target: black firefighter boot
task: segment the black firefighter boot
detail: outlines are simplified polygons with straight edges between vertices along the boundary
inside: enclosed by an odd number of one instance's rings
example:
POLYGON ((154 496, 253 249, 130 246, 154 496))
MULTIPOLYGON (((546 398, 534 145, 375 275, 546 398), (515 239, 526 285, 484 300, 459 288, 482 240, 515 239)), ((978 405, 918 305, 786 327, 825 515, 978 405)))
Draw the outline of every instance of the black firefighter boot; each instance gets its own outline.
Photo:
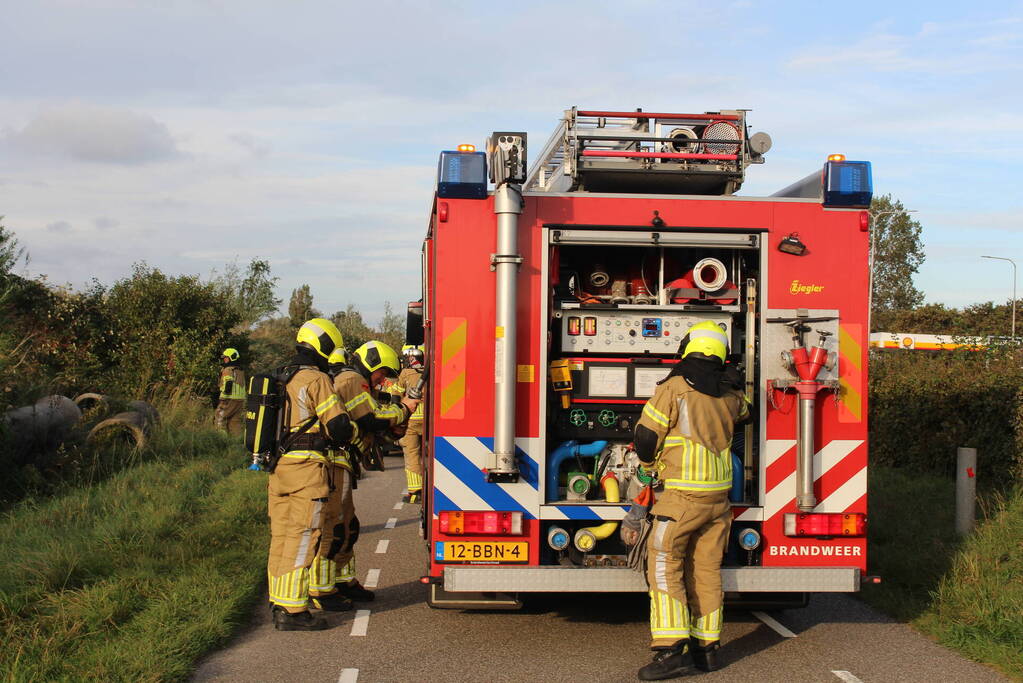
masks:
POLYGON ((356 578, 349 582, 337 584, 338 593, 342 596, 352 601, 361 602, 373 601, 375 597, 374 592, 362 586, 356 578))
POLYGON ((639 670, 638 675, 639 680, 649 681, 670 679, 688 675, 694 673, 694 664, 692 655, 688 652, 688 640, 683 640, 670 647, 660 648, 656 651, 652 662, 639 670))
POLYGON ((296 613, 290 613, 278 606, 274 606, 272 613, 272 618, 275 630, 284 631, 314 631, 323 630, 328 628, 328 623, 323 618, 315 617, 307 610, 296 613))
POLYGON ((691 638, 689 647, 695 666, 703 672, 711 672, 719 669, 716 652, 720 647, 719 641, 713 641, 704 646, 700 645, 699 640, 695 638, 691 638))

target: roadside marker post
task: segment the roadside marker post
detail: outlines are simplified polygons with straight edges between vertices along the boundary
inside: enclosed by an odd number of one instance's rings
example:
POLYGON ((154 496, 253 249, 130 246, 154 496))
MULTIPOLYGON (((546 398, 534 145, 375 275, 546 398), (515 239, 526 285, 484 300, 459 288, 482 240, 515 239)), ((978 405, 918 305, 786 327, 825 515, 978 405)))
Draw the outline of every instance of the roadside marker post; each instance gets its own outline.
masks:
POLYGON ((975 525, 977 452, 975 448, 958 447, 957 452, 955 525, 957 533, 962 536, 967 535, 973 531, 975 525))

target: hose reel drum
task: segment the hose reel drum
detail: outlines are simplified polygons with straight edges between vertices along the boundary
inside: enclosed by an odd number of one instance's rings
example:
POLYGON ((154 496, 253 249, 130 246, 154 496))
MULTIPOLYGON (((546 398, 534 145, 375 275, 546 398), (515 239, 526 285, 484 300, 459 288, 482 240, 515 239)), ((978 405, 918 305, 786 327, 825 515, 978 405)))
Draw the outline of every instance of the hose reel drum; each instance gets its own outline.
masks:
POLYGON ((706 292, 715 292, 721 289, 726 283, 728 279, 726 266, 719 259, 707 257, 697 262, 693 269, 693 282, 700 289, 706 292))

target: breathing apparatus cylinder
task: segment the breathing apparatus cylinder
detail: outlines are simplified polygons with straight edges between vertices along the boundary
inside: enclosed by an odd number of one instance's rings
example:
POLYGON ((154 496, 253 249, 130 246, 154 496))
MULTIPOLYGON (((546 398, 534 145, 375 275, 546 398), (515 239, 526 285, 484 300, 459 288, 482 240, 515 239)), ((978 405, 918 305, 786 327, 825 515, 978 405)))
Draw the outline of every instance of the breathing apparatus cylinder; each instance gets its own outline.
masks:
POLYGON ((262 374, 250 376, 245 406, 244 427, 244 440, 246 449, 252 456, 252 463, 248 469, 272 471, 276 465, 277 451, 283 396, 283 384, 274 375, 262 374))

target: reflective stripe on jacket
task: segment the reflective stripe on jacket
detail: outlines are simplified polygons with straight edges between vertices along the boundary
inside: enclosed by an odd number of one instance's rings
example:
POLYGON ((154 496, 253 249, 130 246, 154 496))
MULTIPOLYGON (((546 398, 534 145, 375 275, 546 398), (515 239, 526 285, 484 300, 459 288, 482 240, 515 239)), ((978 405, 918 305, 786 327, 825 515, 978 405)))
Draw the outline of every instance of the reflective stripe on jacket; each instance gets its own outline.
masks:
MULTIPOLYGON (((422 371, 411 368, 406 368, 402 370, 397 379, 388 389, 389 392, 398 396, 404 397, 409 389, 415 386, 422 375, 422 371)), ((409 422, 416 421, 421 421, 424 419, 423 402, 420 402, 413 414, 409 418, 409 422)), ((425 395, 425 389, 423 393, 425 395)))
POLYGON ((711 492, 728 490, 732 483, 732 464, 730 448, 735 422, 746 417, 749 405, 739 390, 728 391, 719 398, 700 393, 686 383, 684 377, 676 376, 659 385, 654 394, 645 405, 638 424, 655 433, 658 438, 656 466, 667 489, 711 492))
POLYGON ((246 397, 245 380, 245 374, 241 369, 235 366, 228 366, 221 370, 219 386, 221 399, 238 400, 244 400, 246 397))

